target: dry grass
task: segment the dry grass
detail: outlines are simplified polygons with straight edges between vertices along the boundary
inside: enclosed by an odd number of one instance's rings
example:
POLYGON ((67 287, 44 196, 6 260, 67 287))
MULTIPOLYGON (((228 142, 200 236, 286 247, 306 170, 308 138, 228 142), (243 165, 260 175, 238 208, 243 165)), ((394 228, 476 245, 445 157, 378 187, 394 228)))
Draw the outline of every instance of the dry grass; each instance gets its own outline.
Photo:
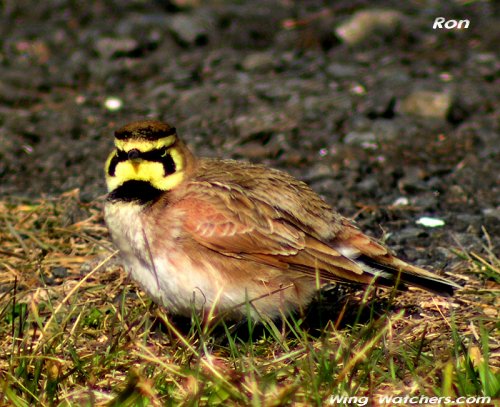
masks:
POLYGON ((324 324, 319 334, 302 320, 287 319, 283 325, 269 322, 260 327, 248 323, 249 335, 236 334, 223 324, 207 329, 193 316, 193 324, 175 323, 130 282, 114 260, 114 253, 103 224, 99 203, 81 204, 75 191, 52 200, 0 202, 0 404, 20 406, 35 405, 265 405, 323 405, 333 395, 369 396, 376 405, 377 395, 499 396, 500 351, 498 329, 500 263, 491 247, 485 247, 482 253, 456 252, 463 259, 451 273, 466 287, 451 301, 434 297, 420 291, 411 291, 392 299, 391 293, 379 293, 375 302, 369 300, 374 294, 354 293, 358 311, 337 314, 336 321, 324 324))

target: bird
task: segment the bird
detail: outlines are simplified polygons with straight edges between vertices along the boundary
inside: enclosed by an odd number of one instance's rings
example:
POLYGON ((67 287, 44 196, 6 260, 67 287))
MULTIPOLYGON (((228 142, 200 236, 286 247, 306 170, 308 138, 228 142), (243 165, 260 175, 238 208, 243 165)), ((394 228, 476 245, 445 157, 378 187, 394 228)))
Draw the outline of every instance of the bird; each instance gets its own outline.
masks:
POLYGON ((164 122, 153 120, 141 120, 125 125, 114 132, 114 147, 105 164, 105 175, 108 192, 104 206, 104 216, 112 241, 118 249, 126 272, 155 302, 173 314, 189 317, 194 312, 213 312, 230 319, 241 320, 248 317, 254 320, 273 319, 307 307, 321 287, 329 283, 354 283, 397 288, 401 291, 412 285, 442 296, 451 296, 460 285, 400 259, 384 244, 365 234, 352 221, 338 213, 305 183, 282 171, 257 164, 227 159, 196 157, 178 136, 176 128, 164 122))

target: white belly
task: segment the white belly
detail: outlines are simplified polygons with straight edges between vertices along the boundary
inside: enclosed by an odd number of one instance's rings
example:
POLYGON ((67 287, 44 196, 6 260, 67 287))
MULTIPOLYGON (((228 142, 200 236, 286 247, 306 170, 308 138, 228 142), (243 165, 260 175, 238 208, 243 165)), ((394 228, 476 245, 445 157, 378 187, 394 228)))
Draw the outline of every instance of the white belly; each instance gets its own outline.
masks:
POLYGON ((142 207, 132 203, 109 203, 105 205, 104 215, 113 241, 119 250, 126 271, 154 300, 176 314, 190 316, 193 309, 199 310, 203 307, 209 309, 214 303, 223 304, 223 309, 237 304, 238 299, 231 296, 220 283, 217 270, 211 269, 210 265, 205 263, 202 270, 198 269, 177 244, 175 239, 179 232, 179 226, 173 225, 168 231, 168 236, 162 236, 162 254, 153 260, 152 250, 154 235, 143 220, 142 207))

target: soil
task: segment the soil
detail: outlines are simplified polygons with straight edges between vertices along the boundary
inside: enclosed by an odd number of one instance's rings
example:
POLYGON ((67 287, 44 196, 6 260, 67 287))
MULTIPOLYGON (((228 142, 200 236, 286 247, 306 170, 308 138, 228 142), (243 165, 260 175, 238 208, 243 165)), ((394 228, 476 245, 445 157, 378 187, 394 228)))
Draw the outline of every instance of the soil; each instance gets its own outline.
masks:
POLYGON ((105 193, 102 167, 112 143, 114 130, 128 122, 146 117, 169 121, 197 154, 251 160, 287 171, 307 182, 342 214, 355 217, 362 228, 381 238, 385 231, 388 244, 402 256, 419 264, 447 270, 458 259, 452 248, 478 252, 500 246, 500 168, 499 3, 491 1, 331 1, 109 1, 77 2, 61 0, 38 1, 4 1, 0 13, 0 198, 53 196, 78 187, 83 201, 96 200, 105 193), (397 11, 401 19, 396 27, 375 32, 357 44, 347 44, 336 29, 358 10, 376 7, 397 11), (436 16, 470 20, 469 29, 433 29, 432 24, 436 16), (419 91, 430 91, 445 103, 442 111, 429 105, 419 91), (425 216, 443 220, 444 226, 429 228, 416 222, 425 216))

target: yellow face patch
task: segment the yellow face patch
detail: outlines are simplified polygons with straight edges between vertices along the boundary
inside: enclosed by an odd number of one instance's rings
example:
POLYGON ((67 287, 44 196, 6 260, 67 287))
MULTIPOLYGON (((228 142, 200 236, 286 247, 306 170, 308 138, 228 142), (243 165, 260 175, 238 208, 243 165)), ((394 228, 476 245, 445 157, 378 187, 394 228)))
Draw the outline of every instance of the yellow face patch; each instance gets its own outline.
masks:
POLYGON ((112 159, 116 157, 116 149, 111 153, 106 162, 106 180, 108 191, 111 192, 128 181, 142 181, 147 182, 159 190, 166 191, 173 189, 183 181, 184 177, 184 167, 185 165, 182 152, 175 148, 166 151, 171 157, 175 165, 175 172, 170 174, 165 174, 165 168, 162 162, 154 161, 149 161, 142 159, 121 161, 117 163, 112 175, 108 174, 112 159))
POLYGON ((123 140, 115 139, 115 145, 118 149, 126 152, 135 149, 139 150, 141 152, 145 152, 153 150, 167 147, 167 148, 174 144, 176 140, 176 135, 172 135, 156 140, 133 139, 129 139, 123 140))

